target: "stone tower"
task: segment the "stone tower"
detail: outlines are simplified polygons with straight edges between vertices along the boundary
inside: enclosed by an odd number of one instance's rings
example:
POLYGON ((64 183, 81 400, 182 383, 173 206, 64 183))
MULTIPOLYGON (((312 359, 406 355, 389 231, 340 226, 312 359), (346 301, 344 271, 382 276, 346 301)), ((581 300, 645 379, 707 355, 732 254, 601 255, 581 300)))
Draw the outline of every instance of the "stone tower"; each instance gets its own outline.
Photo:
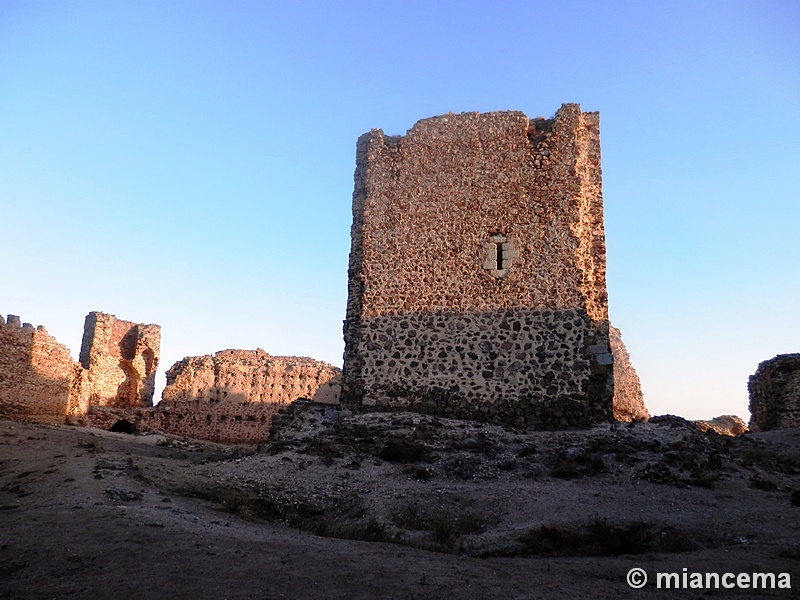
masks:
POLYGON ((357 148, 343 376, 342 403, 357 409, 376 410, 402 409, 538 428, 582 426, 612 418, 613 380, 607 305, 598 113, 583 113, 577 104, 565 104, 552 119, 530 119, 520 112, 450 114, 420 121, 402 137, 387 136, 378 128, 360 137, 357 148))

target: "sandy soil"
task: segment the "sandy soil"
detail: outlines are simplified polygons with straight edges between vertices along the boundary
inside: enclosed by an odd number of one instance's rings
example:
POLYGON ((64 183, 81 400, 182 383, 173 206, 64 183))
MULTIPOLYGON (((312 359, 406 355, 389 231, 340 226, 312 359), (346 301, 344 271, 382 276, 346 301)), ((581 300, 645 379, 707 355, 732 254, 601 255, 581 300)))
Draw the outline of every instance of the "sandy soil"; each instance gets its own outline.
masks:
POLYGON ((0 598, 304 598, 501 598, 505 599, 594 598, 800 597, 800 491, 800 437, 797 429, 727 438, 700 432, 680 418, 661 418, 650 424, 603 426, 585 431, 526 433, 406 413, 354 415, 329 407, 298 403, 285 414, 271 442, 260 447, 228 447, 159 435, 130 435, 70 427, 48 427, 0 420, 0 598), (792 589, 655 589, 656 572, 679 572, 790 573, 792 589), (643 589, 631 589, 625 576, 632 567, 642 567, 651 579, 643 589))

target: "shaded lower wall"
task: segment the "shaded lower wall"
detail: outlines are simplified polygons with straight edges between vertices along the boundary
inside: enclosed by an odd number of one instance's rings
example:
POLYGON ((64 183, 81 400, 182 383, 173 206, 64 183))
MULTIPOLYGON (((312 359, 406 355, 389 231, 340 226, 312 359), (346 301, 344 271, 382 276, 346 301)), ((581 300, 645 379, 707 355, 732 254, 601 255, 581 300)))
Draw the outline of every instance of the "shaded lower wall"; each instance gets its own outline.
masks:
POLYGON ((756 431, 764 431, 775 428, 800 426, 800 354, 784 354, 760 363, 755 373, 749 379, 748 386, 750 397, 750 410, 751 414, 750 429, 756 431))
POLYGON ((358 327, 348 331, 358 339, 346 339, 352 349, 347 355, 341 403, 362 410, 406 410, 522 426, 535 429, 587 426, 612 419, 613 371, 607 322, 594 322, 583 309, 541 310, 517 308, 482 312, 456 312, 420 313, 362 318, 358 327))
POLYGON ((7 322, 0 316, 0 418, 50 424, 63 424, 67 420, 82 416, 88 408, 88 385, 85 370, 71 358, 68 349, 48 334, 43 326, 35 328, 29 323, 22 324, 17 316, 9 314, 7 322))

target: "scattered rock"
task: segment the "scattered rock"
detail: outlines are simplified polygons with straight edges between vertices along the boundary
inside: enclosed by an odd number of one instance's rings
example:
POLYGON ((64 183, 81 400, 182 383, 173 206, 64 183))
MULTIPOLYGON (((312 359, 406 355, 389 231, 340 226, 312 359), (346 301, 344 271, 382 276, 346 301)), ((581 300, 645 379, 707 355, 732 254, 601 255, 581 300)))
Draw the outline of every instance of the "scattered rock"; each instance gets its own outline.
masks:
POLYGON ((735 415, 722 415, 709 420, 699 420, 691 421, 703 432, 710 430, 720 435, 731 436, 743 435, 749 431, 747 424, 742 419, 735 415))

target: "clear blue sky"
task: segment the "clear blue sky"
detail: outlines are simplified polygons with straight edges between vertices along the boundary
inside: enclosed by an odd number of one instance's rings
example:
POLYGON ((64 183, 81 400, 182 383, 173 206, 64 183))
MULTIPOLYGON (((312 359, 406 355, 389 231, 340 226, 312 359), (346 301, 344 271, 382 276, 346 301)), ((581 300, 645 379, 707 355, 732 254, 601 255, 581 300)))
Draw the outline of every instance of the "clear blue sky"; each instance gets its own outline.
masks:
POLYGON ((43 325, 78 356, 84 316, 92 309, 162 326, 162 372, 179 358, 230 348, 263 348, 273 354, 308 355, 340 365, 356 137, 372 128, 401 135, 419 119, 454 111, 522 110, 531 117, 552 115, 563 102, 579 102, 585 111, 600 111, 611 317, 628 345, 651 411, 697 418, 732 412, 747 418, 747 379, 761 360, 800 349, 800 3, 794 1, 522 2, 269 2, 2 0, 0 10, 0 311, 43 325))

